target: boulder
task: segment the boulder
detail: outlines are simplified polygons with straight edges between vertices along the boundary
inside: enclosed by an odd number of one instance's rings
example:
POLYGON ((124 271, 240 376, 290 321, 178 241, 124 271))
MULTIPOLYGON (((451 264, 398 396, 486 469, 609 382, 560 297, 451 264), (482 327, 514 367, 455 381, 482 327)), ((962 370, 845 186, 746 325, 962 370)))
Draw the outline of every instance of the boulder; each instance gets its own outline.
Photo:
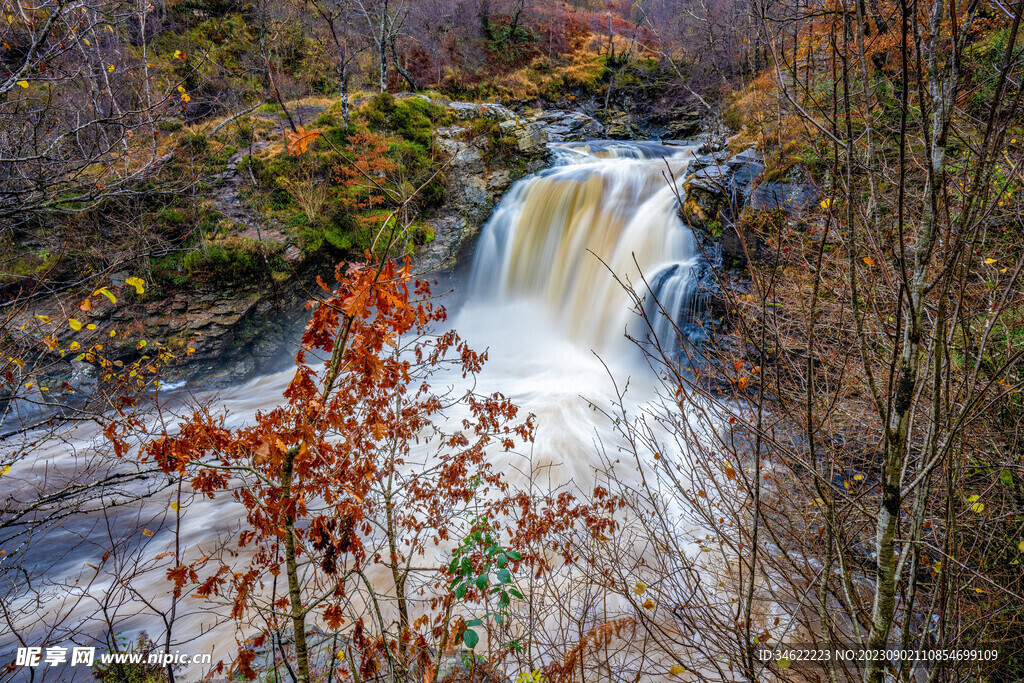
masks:
POLYGON ((486 118, 498 121, 504 121, 518 118, 514 112, 502 105, 495 103, 486 103, 480 104, 461 102, 449 102, 446 106, 454 113, 459 120, 467 120, 477 118, 486 118))
POLYGON ((557 142, 570 141, 583 141, 604 136, 606 131, 598 121, 582 112, 550 111, 541 115, 537 120, 545 126, 548 134, 549 140, 557 142))
POLYGON ((754 210, 783 210, 792 214, 801 214, 817 200, 818 194, 816 189, 809 183, 795 180, 789 181, 772 181, 760 183, 751 193, 747 205, 754 210))
POLYGON ((635 133, 629 113, 621 111, 617 111, 609 114, 606 118, 604 126, 606 136, 613 139, 634 139, 635 133))
POLYGON ((685 199, 681 211, 683 220, 692 227, 706 230, 715 234, 721 229, 722 224, 730 219, 734 213, 732 203, 731 181, 732 173, 728 166, 710 165, 698 170, 684 182, 685 199))

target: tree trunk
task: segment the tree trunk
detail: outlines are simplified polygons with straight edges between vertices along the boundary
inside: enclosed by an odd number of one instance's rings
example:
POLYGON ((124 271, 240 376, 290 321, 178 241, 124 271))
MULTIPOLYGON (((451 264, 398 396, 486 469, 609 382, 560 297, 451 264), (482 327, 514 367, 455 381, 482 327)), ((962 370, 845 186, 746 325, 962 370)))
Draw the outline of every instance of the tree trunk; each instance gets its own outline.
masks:
POLYGON ((478 9, 478 17, 482 34, 485 40, 489 41, 493 40, 493 33, 490 21, 490 0, 481 0, 478 9))
POLYGON ((396 69, 409 86, 412 92, 416 92, 419 88, 414 78, 401 64, 398 58, 395 42, 395 38, 391 37, 390 42, 390 46, 393 62, 396 69))
POLYGON ((388 16, 389 4, 388 0, 384 0, 381 12, 381 15, 378 42, 379 56, 379 65, 380 69, 379 76, 380 83, 379 84, 381 93, 387 92, 387 87, 388 71, 387 67, 388 61, 387 57, 388 37, 388 16))
POLYGON ((350 124, 349 86, 350 75, 346 61, 339 66, 340 88, 340 95, 341 111, 346 127, 350 124))
MULTIPOLYGON (((296 555, 296 537, 293 514, 285 511, 284 518, 286 561, 286 574, 287 574, 296 659, 296 683, 308 683, 310 679, 305 623, 305 610, 302 599, 296 555)), ((282 500, 286 506, 290 499, 294 461, 299 447, 292 447, 285 455, 282 465, 282 500)))

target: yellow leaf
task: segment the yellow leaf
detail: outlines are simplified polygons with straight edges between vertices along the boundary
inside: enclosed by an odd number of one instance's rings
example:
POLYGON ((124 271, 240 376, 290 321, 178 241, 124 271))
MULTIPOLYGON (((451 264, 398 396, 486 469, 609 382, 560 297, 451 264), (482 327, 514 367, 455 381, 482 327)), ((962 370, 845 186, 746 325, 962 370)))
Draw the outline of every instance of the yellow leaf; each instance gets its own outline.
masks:
POLYGON ((101 294, 107 298, 112 304, 116 304, 117 300, 115 295, 106 287, 102 287, 93 292, 92 296, 97 296, 95 295, 101 294))
POLYGON ((68 324, 73 330, 78 331, 82 330, 83 325, 80 321, 74 318, 68 319, 68 324))
POLYGON ((0 469, 0 476, 8 474, 11 470, 10 464, 9 466, 5 466, 1 471, 0 469))
POLYGON ((125 280, 126 284, 134 287, 137 294, 142 295, 145 291, 145 282, 143 279, 136 277, 130 277, 125 280))
POLYGON ((78 351, 80 347, 80 343, 76 341, 73 341, 70 345, 69 347, 70 351, 74 352, 78 351))
POLYGON ((982 594, 986 592, 984 589, 980 588, 976 588, 974 589, 976 593, 982 594))
POLYGON ((187 54, 181 51, 177 50, 176 49, 173 56, 183 62, 187 61, 187 54))
POLYGON ((685 668, 677 664, 670 667, 670 674, 676 676, 685 673, 685 668))
POLYGON ((79 305, 79 309, 84 312, 92 312, 92 304, 90 299, 84 299, 79 305))
POLYGON ((90 323, 86 325, 86 329, 91 330, 95 330, 98 326, 94 323, 90 323))
POLYGON ((152 536, 154 532, 150 530, 147 528, 148 529, 143 529, 142 533, 146 536, 152 536))
POLYGON ((40 320, 43 324, 50 324, 51 321, 49 316, 45 315, 36 314, 36 318, 40 320))
POLYGON ((107 68, 108 73, 113 73, 115 70, 115 66, 111 64, 107 68))
POLYGON ((140 340, 137 345, 137 349, 141 349, 147 346, 147 341, 145 340, 140 340))
POLYGON ((117 331, 115 330, 111 330, 110 334, 108 335, 112 338, 116 336, 117 335, 117 331))
POLYGON ((90 46, 91 48, 91 44, 87 39, 83 39, 83 43, 84 42, 86 46, 90 46))
POLYGON ((827 198, 820 202, 820 206, 824 209, 829 209, 831 205, 832 201, 831 199, 827 198))
POLYGON ((863 474, 855 474, 852 478, 856 481, 860 481, 864 479, 865 478, 863 474))
POLYGON ((863 257, 863 262, 870 267, 873 267, 875 264, 874 260, 870 257, 863 257))
POLYGON ((1023 553, 1024 553, 1024 540, 1021 540, 1018 544, 1018 550, 1023 553))
POLYGON ((179 503, 176 501, 172 502, 171 501, 170 507, 172 510, 177 511, 179 510, 179 503))
POLYGON ((190 102, 191 98, 188 94, 182 94, 180 97, 182 101, 187 102, 185 103, 190 102))
POLYGON ((185 92, 185 88, 183 86, 179 85, 178 87, 177 85, 177 90, 179 93, 183 93, 185 92))
POLYGON ((656 605, 652 600, 648 599, 642 605, 645 609, 649 610, 653 610, 654 609, 656 605))
POLYGON ((18 82, 17 80, 17 85, 23 88, 28 88, 29 86, 29 82, 25 80, 19 80, 18 82))
POLYGON ((637 582, 633 590, 634 594, 641 595, 646 592, 647 588, 646 584, 642 582, 637 582))
POLYGON ((991 264, 997 262, 998 259, 992 258, 986 258, 984 262, 986 264, 991 264))
POLYGON ((979 499, 979 495, 973 495, 968 497, 966 502, 970 504, 969 510, 975 514, 979 514, 983 512, 985 507, 983 503, 977 502, 979 499))

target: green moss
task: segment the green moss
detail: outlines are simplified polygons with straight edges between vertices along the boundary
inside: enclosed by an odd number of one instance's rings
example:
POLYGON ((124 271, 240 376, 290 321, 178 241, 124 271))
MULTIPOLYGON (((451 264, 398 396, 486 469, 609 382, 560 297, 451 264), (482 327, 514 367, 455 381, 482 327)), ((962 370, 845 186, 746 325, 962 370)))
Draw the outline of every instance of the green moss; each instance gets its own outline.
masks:
POLYGON ((58 261, 58 256, 46 252, 36 253, 23 253, 12 258, 5 258, 4 268, 0 275, 0 282, 9 283, 45 273, 51 269, 58 261))
POLYGON ((191 278, 200 282, 233 282, 250 283, 263 281, 270 277, 275 265, 279 267, 281 245, 269 245, 260 241, 235 235, 230 237, 206 242, 200 247, 185 254, 181 262, 181 270, 191 278))
POLYGON ((423 246, 432 242, 435 238, 435 234, 432 227, 425 223, 417 222, 410 226, 409 231, 412 244, 416 246, 423 246))
POLYGON ((358 117, 376 132, 399 137, 428 149, 432 146, 433 128, 438 125, 445 125, 453 120, 453 115, 445 108, 431 101, 418 97, 409 97, 398 99, 387 93, 383 93, 375 96, 359 110, 358 117))

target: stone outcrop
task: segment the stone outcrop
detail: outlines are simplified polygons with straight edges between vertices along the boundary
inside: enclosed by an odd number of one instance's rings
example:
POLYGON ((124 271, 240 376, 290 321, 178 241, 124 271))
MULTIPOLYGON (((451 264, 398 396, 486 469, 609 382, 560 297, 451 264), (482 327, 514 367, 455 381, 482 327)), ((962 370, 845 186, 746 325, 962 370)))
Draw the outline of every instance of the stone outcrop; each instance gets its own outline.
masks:
POLYGON ((704 116, 696 109, 680 107, 676 107, 656 113, 650 117, 651 132, 664 140, 681 140, 691 138, 700 134, 704 126, 706 116, 704 116))
POLYGON ((542 114, 535 120, 544 126, 550 140, 554 142, 573 141, 580 141, 605 137, 605 129, 596 119, 582 112, 550 111, 542 114))
POLYGON ((690 168, 690 174, 684 181, 685 200, 680 210, 681 219, 695 229, 715 238, 726 262, 741 263, 746 259, 747 250, 755 244, 752 235, 740 235, 740 215, 744 208, 760 211, 780 210, 797 217, 817 199, 817 193, 814 187, 795 172, 784 180, 759 181, 765 169, 763 157, 752 148, 731 156, 723 151, 704 151, 696 156, 690 168))

